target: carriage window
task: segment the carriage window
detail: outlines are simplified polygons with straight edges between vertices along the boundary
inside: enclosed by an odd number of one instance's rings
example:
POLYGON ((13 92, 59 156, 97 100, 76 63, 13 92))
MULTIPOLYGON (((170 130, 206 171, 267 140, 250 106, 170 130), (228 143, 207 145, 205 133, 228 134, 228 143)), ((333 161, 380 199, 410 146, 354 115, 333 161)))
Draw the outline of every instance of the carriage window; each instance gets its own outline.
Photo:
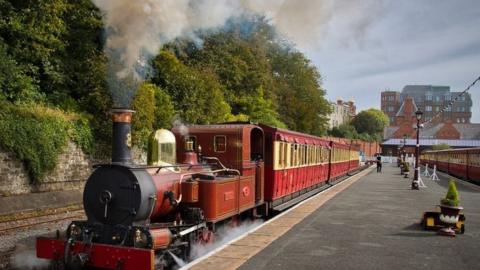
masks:
POLYGON ((279 164, 280 168, 284 168, 285 166, 284 157, 285 159, 283 148, 284 148, 284 144, 285 143, 281 142, 279 144, 278 150, 279 160, 279 164))
POLYGON ((284 166, 287 167, 289 166, 288 161, 289 163, 288 152, 288 145, 289 147, 288 143, 283 143, 284 147, 283 146, 284 166))
POLYGON ((295 145, 293 144, 291 144, 291 148, 290 159, 291 157, 290 162, 290 164, 292 167, 296 165, 295 162, 296 162, 295 158, 296 154, 295 149, 295 145))
POLYGON ((299 166, 302 166, 304 163, 304 148, 301 144, 299 147, 300 152, 299 150, 300 153, 299 158, 299 166))
POLYGON ((296 166, 300 166, 301 165, 301 161, 302 155, 301 156, 302 148, 301 149, 300 145, 296 144, 295 148, 296 152, 296 166))
POLYGON ((304 165, 307 165, 308 163, 308 147, 306 144, 304 147, 304 165))
POLYGON ((226 136, 222 135, 216 135, 214 138, 214 151, 217 152, 226 152, 226 136))

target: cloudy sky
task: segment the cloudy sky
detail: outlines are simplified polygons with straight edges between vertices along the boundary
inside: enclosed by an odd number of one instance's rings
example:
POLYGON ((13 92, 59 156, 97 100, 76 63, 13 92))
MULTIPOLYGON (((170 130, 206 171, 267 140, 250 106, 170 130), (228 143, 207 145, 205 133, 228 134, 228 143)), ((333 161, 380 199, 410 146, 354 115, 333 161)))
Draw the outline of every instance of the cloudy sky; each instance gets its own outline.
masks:
MULTIPOLYGON (((371 107, 380 107, 380 92, 385 89, 400 91, 406 84, 429 84, 450 86, 452 91, 461 91, 480 75, 480 0, 465 0, 453 1, 441 0, 417 1, 371 0, 361 1, 347 1, 355 5, 340 4, 335 7, 330 19, 323 28, 316 43, 301 48, 319 69, 323 77, 323 84, 327 91, 328 98, 333 101, 338 97, 355 100, 359 110, 371 107)), ((470 91, 474 100, 472 122, 480 122, 480 82, 470 91)))

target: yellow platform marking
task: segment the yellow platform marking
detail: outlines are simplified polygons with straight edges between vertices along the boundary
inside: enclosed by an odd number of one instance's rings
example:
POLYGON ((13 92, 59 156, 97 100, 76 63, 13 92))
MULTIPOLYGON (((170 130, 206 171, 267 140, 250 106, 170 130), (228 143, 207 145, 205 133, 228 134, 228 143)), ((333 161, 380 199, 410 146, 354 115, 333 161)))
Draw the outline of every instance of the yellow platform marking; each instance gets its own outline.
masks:
POLYGON ((426 223, 427 227, 430 227, 434 226, 434 218, 427 218, 427 225, 426 223))

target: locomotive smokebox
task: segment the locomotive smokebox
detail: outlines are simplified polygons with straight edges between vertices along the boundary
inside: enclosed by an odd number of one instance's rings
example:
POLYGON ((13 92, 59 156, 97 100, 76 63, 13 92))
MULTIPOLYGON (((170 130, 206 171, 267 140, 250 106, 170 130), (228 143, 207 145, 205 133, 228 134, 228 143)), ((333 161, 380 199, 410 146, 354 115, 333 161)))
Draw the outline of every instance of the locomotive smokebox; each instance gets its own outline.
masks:
POLYGON ((132 116, 135 111, 123 108, 113 108, 111 112, 113 123, 113 134, 112 157, 112 163, 128 164, 132 164, 131 151, 131 145, 132 147, 131 138, 131 122, 132 116))

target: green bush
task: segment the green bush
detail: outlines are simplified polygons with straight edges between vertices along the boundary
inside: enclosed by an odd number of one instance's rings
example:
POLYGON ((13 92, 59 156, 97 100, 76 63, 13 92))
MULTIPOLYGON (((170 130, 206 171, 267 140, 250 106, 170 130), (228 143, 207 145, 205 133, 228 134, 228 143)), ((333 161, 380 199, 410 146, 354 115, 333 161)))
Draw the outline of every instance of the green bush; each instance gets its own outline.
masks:
POLYGON ((449 185, 447 193, 445 198, 441 199, 441 204, 444 205, 458 207, 459 205, 459 195, 456 186, 455 181, 451 179, 449 182, 449 185))
POLYGON ((77 114, 69 114, 59 110, 46 107, 39 105, 16 105, 6 102, 0 102, 0 146, 6 150, 15 153, 18 158, 23 161, 29 174, 32 183, 37 183, 41 182, 46 173, 55 167, 58 159, 58 155, 62 152, 67 143, 68 139, 72 140, 86 152, 90 152, 93 138, 92 137, 88 123, 85 117, 77 114))

